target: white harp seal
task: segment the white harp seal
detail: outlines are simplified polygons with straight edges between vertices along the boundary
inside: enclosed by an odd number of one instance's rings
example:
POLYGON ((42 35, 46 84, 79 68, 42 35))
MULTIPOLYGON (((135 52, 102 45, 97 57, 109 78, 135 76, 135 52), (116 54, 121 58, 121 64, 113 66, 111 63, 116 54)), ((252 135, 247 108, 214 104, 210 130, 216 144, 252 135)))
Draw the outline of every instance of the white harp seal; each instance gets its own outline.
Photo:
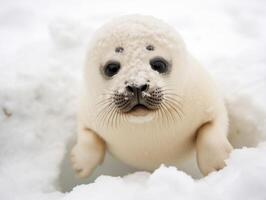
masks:
POLYGON ((175 166, 186 171, 185 163, 195 162, 204 176, 213 171, 223 168, 232 148, 227 138, 228 126, 228 116, 223 100, 219 93, 215 84, 203 67, 189 54, 182 39, 176 31, 168 25, 161 21, 152 17, 139 15, 121 17, 106 24, 97 32, 91 43, 87 54, 84 75, 85 83, 84 92, 81 96, 80 110, 78 116, 78 129, 77 142, 71 153, 72 164, 78 176, 83 177, 89 176, 95 167, 101 163, 107 150, 115 157, 132 166, 142 170, 154 170, 162 164, 175 166))

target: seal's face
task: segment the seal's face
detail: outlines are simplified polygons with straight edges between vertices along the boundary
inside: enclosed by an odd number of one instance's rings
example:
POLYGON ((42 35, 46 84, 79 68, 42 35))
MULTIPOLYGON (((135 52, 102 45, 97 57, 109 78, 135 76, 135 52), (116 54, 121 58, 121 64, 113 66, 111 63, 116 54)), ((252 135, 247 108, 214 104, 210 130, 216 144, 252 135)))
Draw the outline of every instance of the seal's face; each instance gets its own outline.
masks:
MULTIPOLYGON (((121 89, 121 86, 114 89, 111 100, 115 107, 121 112, 131 114, 144 114, 150 111, 158 109, 163 106, 163 102, 164 96, 162 87, 152 85, 148 74, 144 77, 139 73, 141 69, 137 68, 135 71, 133 66, 130 71, 124 80, 124 83, 121 89)), ((144 73, 152 73, 151 70, 155 71, 160 74, 165 74, 169 72, 170 64, 165 58, 156 56, 150 59, 148 64, 141 63, 142 66, 149 65, 144 73)), ((121 66, 120 62, 112 60, 107 62, 103 68, 103 76, 108 78, 115 77, 115 75, 119 73, 121 66)), ((116 53, 123 53, 124 49, 123 47, 116 47, 115 50, 116 53)), ((146 48, 147 51, 154 51, 155 47, 152 45, 147 45, 146 48)))
POLYGON ((110 87, 110 94, 108 95, 110 107, 112 105, 117 112, 127 115, 143 116, 160 109, 163 110, 171 106, 175 107, 174 102, 167 98, 167 94, 170 94, 163 85, 167 76, 169 76, 171 72, 171 61, 170 56, 161 55, 159 52, 163 51, 161 48, 153 43, 147 44, 143 44, 137 39, 131 41, 131 45, 127 48, 123 46, 114 46, 120 44, 115 44, 113 47, 114 54, 117 54, 106 60, 104 64, 100 68, 102 76, 112 87, 110 87), (134 48, 134 53, 131 49, 135 46, 138 46, 134 48), (127 54, 127 50, 132 52, 127 54))
POLYGON ((101 108, 98 115, 104 118, 116 118, 122 116, 144 116, 154 114, 160 116, 167 115, 167 119, 182 115, 181 102, 182 96, 176 92, 176 88, 171 88, 171 83, 175 84, 175 75, 178 71, 181 76, 179 82, 182 83, 182 64, 178 59, 181 55, 178 48, 182 47, 182 42, 178 45, 175 37, 164 38, 165 31, 160 30, 162 25, 159 22, 159 26, 152 24, 151 28, 146 22, 133 21, 129 21, 113 24, 106 27, 101 31, 106 33, 100 35, 92 49, 89 62, 95 68, 91 69, 85 73, 93 75, 88 80, 95 79, 90 84, 98 88, 96 96, 100 96, 99 104, 101 108), (180 65, 179 70, 173 69, 176 64, 180 65), (94 72, 91 70, 99 70, 94 72))

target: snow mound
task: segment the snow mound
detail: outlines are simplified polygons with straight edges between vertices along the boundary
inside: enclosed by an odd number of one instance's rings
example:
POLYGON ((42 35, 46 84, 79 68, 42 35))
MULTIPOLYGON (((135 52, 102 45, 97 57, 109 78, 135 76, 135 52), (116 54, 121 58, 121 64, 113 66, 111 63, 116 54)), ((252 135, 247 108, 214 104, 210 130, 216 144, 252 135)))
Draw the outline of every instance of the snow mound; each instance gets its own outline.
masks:
POLYGON ((266 38, 264 22, 266 2, 242 0, 232 1, 201 1, 191 0, 174 2, 169 0, 163 1, 105 1, 101 0, 93 3, 89 1, 53 1, 53 5, 43 1, 30 0, 26 2, 16 1, 1 2, 0 10, 0 126, 0 199, 6 200, 47 199, 51 200, 66 199, 163 199, 266 199, 266 145, 264 141, 266 136, 266 93, 265 46, 266 38), (230 139, 235 147, 241 148, 234 150, 227 162, 227 167, 204 178, 197 180, 174 168, 162 166, 153 173, 139 172, 123 177, 117 177, 135 171, 124 166, 119 171, 116 164, 106 161, 96 174, 109 174, 117 176, 101 176, 93 183, 87 184, 90 180, 83 181, 84 185, 78 185, 70 192, 61 192, 71 189, 78 182, 72 175, 66 158, 76 130, 75 116, 79 91, 82 68, 88 40, 94 30, 112 17, 129 13, 149 14, 163 19, 175 27, 182 35, 189 49, 203 64, 218 82, 225 95, 230 118, 230 139))
POLYGON ((257 148, 244 149, 240 150, 236 150, 231 154, 231 159, 227 161, 228 167, 219 172, 213 172, 207 177, 197 180, 192 179, 191 177, 173 167, 168 167, 162 166, 152 174, 141 172, 126 176, 122 178, 118 177, 100 176, 95 183, 87 185, 83 185, 75 187, 72 192, 65 196, 63 199, 70 200, 75 199, 84 200, 89 198, 101 200, 107 197, 112 197, 112 199, 150 199, 161 200, 162 198, 171 200, 178 199, 226 199, 230 200, 241 199, 265 199, 266 195, 265 191, 266 187, 264 179, 266 175, 265 169, 266 167, 266 159, 265 155, 266 151, 266 143, 263 143, 257 148))

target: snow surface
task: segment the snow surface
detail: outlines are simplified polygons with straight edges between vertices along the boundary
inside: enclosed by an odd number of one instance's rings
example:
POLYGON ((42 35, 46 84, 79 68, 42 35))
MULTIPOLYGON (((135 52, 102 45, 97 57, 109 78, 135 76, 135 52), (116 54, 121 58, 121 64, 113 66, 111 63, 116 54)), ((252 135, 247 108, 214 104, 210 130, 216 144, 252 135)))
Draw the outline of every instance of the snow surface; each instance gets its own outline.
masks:
MULTIPOLYGON (((266 135, 266 61, 265 57, 266 47, 266 2, 262 0, 252 0, 218 1, 210 0, 156 1, 123 1, 119 0, 107 1, 72 0, 42 1, 5 1, 1 0, 0 5, 0 154, 0 200, 62 199, 75 200, 88 199, 202 199, 266 199, 266 142, 264 142, 266 135), (193 55, 205 65, 220 85, 225 94, 230 117, 231 140, 238 149, 234 150, 224 169, 199 180, 195 180, 176 168, 162 166, 153 173, 139 172, 123 177, 100 176, 94 183, 77 186, 70 191, 75 184, 82 182, 75 179, 67 161, 67 154, 74 138, 76 125, 75 116, 85 50, 91 34, 110 18, 129 13, 149 14, 162 19, 172 25, 180 32, 193 55), (250 148, 240 148, 245 146, 250 148)), ((86 179, 83 183, 91 182, 98 174, 124 175, 135 170, 121 164, 107 156, 105 163, 95 173, 91 179, 86 179)))

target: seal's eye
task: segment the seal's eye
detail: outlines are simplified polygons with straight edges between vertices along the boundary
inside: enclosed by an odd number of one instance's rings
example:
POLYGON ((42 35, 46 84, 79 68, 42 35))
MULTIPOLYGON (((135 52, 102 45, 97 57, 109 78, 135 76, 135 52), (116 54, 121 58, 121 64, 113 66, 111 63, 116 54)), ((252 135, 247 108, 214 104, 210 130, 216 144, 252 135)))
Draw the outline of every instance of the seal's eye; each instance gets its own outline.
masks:
POLYGON ((169 65, 167 61, 165 59, 161 58, 154 58, 150 60, 150 64, 152 69, 160 73, 165 73, 167 72, 169 67, 168 67, 169 65))
POLYGON ((108 63, 107 63, 104 68, 104 74, 109 77, 111 77, 118 73, 118 72, 120 69, 120 63, 115 61, 113 61, 108 63))

